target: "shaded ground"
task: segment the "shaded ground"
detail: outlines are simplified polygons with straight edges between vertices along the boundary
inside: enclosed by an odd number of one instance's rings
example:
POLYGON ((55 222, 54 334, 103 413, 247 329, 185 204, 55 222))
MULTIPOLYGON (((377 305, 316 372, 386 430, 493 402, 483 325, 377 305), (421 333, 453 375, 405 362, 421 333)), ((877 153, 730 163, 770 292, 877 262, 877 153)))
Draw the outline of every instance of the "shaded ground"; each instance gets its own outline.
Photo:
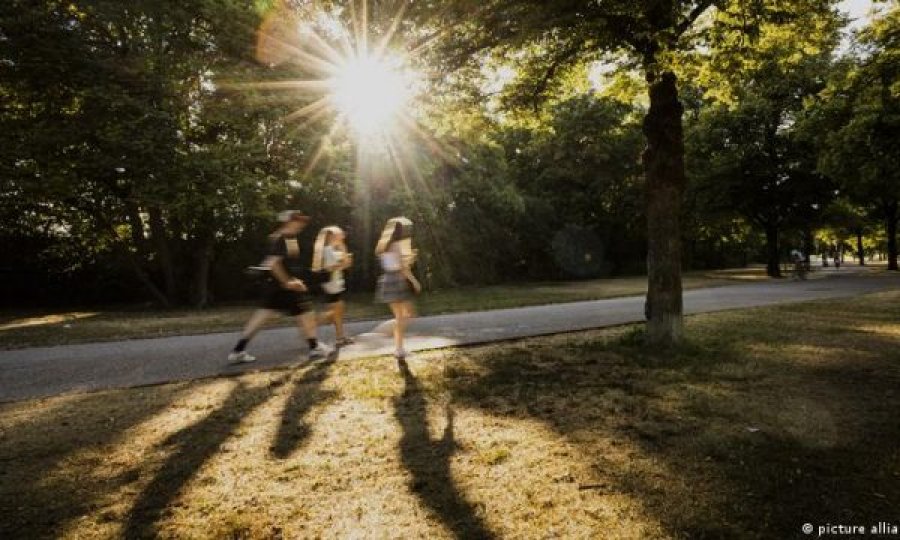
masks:
MULTIPOLYGON (((26 311, 12 310, 0 311, 0 349, 80 343, 237 330, 242 327, 253 310, 253 306, 217 307, 205 310, 172 310, 162 311, 137 306, 130 309, 85 309, 58 311, 26 311)), ((646 277, 628 277, 622 278, 569 282, 525 283, 474 288, 461 288, 429 292, 419 298, 418 307, 422 315, 506 308, 617 297, 642 294, 646 291, 646 277)), ((684 289, 720 286, 742 282, 767 279, 763 268, 747 268, 704 273, 698 272, 686 274, 684 282, 684 289)), ((384 317, 387 311, 383 305, 374 303, 372 293, 350 294, 348 301, 347 320, 361 320, 384 317)), ((284 319, 274 323, 279 326, 291 326, 291 321, 284 319)))
POLYGON ((431 538, 513 537, 520 538, 800 538, 802 524, 900 522, 900 291, 857 298, 695 316, 688 319, 689 345, 667 352, 647 352, 634 328, 595 331, 420 355, 403 366, 384 358, 355 362, 318 362, 297 368, 214 380, 0 405, 0 537, 112 538, 122 536, 284 538, 302 537, 431 538))

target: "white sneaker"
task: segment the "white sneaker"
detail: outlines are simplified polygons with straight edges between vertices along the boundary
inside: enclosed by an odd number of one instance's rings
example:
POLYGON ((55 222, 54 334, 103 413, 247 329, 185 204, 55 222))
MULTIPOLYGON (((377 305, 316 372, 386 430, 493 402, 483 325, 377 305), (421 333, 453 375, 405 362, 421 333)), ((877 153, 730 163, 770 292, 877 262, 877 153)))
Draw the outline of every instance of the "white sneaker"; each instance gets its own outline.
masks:
POLYGON ((399 349, 394 352, 394 357, 398 359, 398 360, 406 358, 408 354, 406 350, 404 349, 399 349))
POLYGON ((315 348, 309 350, 308 355, 310 359, 314 359, 325 358, 331 353, 331 349, 319 342, 315 348))
POLYGON ((248 363, 255 362, 256 358, 245 351, 241 351, 239 352, 231 352, 228 356, 228 361, 232 363, 248 363))

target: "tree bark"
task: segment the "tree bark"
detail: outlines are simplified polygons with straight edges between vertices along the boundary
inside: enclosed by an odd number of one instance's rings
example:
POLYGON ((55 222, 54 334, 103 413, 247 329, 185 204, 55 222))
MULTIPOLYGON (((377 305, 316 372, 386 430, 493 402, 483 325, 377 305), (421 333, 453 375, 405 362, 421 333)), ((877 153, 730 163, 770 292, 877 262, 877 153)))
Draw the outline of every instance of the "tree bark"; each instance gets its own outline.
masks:
POLYGON ((897 235, 898 213, 898 205, 894 202, 886 213, 886 227, 887 239, 888 261, 888 270, 898 271, 898 256, 897 235))
POLYGON ((680 216, 682 197, 685 185, 683 132, 682 121, 683 107, 679 101, 675 75, 670 72, 655 74, 652 66, 646 66, 650 101, 650 108, 643 122, 643 131, 647 144, 643 154, 643 163, 646 179, 646 189, 648 245, 647 264, 648 271, 647 316, 647 342, 658 345, 670 345, 679 341, 682 335, 683 321, 681 270, 681 247, 680 216))
POLYGON ((174 266, 168 242, 168 237, 163 219, 161 209, 152 207, 148 209, 150 229, 153 241, 155 243, 163 277, 164 290, 170 304, 178 304, 177 287, 174 266))
POLYGON ((195 253, 195 260, 193 286, 191 291, 192 303, 196 308, 200 309, 208 307, 210 299, 209 279, 213 254, 213 237, 209 236, 202 239, 195 253))
POLYGON ((865 266, 864 250, 863 245, 862 234, 862 230, 858 228, 856 231, 857 249, 858 258, 860 266, 865 266))
POLYGON ((767 275, 774 278, 781 277, 778 238, 778 227, 772 224, 765 226, 767 259, 767 275))
POLYGON ((171 302, 161 290, 155 285, 150 277, 141 266, 132 253, 128 252, 126 247, 126 252, 125 256, 135 275, 139 281, 157 302, 163 307, 171 307, 171 302))
POLYGON ((136 250, 142 254, 145 252, 145 248, 146 238, 144 234, 144 224, 137 206, 133 204, 128 204, 127 207, 129 227, 132 241, 136 250))
POLYGON ((804 230, 804 249, 803 247, 804 262, 808 268, 811 263, 811 254, 814 248, 814 236, 811 228, 807 227, 804 230))
MULTIPOLYGON (((115 241, 115 245, 120 249, 122 254, 134 273, 137 279, 157 302, 164 307, 170 307, 171 304, 166 296, 153 281, 142 266, 141 262, 128 245, 124 245, 118 241, 121 239, 114 223, 107 216, 96 208, 92 208, 86 211, 92 215, 97 222, 106 230, 115 241)), ((135 246, 136 251, 139 246, 135 246)), ((132 219, 136 216, 131 216, 132 219)))

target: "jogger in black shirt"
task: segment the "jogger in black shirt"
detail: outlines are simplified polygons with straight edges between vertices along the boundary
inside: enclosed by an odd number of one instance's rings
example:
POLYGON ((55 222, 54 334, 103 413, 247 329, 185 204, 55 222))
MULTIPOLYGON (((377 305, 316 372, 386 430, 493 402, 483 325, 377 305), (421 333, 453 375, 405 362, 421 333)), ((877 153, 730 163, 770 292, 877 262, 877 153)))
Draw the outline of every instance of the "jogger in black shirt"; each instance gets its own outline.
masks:
POLYGON ((280 311, 297 318, 298 328, 307 339, 310 358, 321 358, 328 354, 329 350, 317 341, 317 322, 308 286, 300 277, 305 275, 306 266, 302 261, 297 236, 309 222, 310 218, 299 211, 290 210, 279 214, 280 227, 270 237, 270 244, 264 265, 270 274, 265 285, 260 309, 256 310, 247 323, 240 339, 228 357, 229 362, 252 362, 256 359, 245 351, 248 342, 254 337, 267 321, 280 311))

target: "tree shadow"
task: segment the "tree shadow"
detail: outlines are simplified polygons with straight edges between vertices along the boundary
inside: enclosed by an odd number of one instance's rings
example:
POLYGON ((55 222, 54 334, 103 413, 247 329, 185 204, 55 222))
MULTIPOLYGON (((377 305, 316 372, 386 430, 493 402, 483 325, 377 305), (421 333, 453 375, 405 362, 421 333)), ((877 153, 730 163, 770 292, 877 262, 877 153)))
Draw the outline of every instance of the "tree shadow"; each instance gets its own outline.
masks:
POLYGON ((772 538, 803 537, 802 524, 849 523, 872 526, 895 514, 900 495, 900 453, 896 441, 900 440, 900 359, 897 352, 898 340, 870 334, 849 349, 844 342, 858 323, 857 313, 849 309, 844 316, 830 312, 811 322, 802 316, 758 320, 729 314, 703 330, 713 335, 734 336, 739 341, 716 343, 713 351, 698 346, 661 355, 649 354, 633 344, 588 343, 547 347, 537 352, 521 346, 480 358, 478 368, 448 382, 454 400, 498 414, 543 422, 595 457, 593 466, 610 490, 631 496, 673 537, 708 538, 772 538), (748 349, 774 347, 798 356, 789 364, 750 356, 748 349), (731 335, 727 327, 752 320, 754 327, 731 335), (817 339, 807 339, 807 326, 817 327, 817 339))
POLYGON ((335 350, 323 361, 313 365, 302 377, 294 381, 294 385, 291 395, 287 398, 274 442, 270 449, 273 456, 280 459, 286 459, 298 450, 303 441, 309 436, 311 429, 305 418, 311 408, 316 404, 324 401, 336 394, 332 391, 323 391, 320 386, 328 376, 329 372, 338 359, 339 351, 335 350))
POLYGON ((222 445, 231 435, 245 417, 268 400, 276 386, 290 375, 285 375, 281 381, 250 389, 244 382, 236 384, 220 407, 201 420, 170 436, 162 445, 172 447, 172 452, 150 482, 138 497, 128 517, 123 533, 124 538, 144 538, 157 536, 156 525, 164 515, 170 503, 178 497, 184 487, 206 462, 217 453, 222 445))
POLYGON ((429 433, 426 400, 419 384, 405 360, 401 359, 397 362, 405 384, 403 393, 394 400, 395 415, 402 429, 400 444, 401 458, 404 465, 413 476, 411 489, 457 538, 473 539, 478 538, 494 538, 492 534, 477 514, 472 504, 464 498, 455 485, 450 470, 450 460, 455 450, 452 407, 448 406, 446 412, 446 426, 441 439, 432 440, 429 433))
MULTIPOLYGON (((120 440, 122 433, 140 424, 163 410, 192 387, 172 385, 139 391, 138 396, 116 392, 98 392, 75 397, 54 398, 60 401, 41 412, 3 430, 0 434, 0 514, 0 538, 57 538, 68 523, 84 514, 98 510, 96 501, 104 494, 118 490, 136 479, 134 475, 105 476, 98 471, 104 466, 103 456, 110 445, 129 445, 129 441, 120 440)), ((0 407, 4 411, 17 408, 17 403, 0 407)))

